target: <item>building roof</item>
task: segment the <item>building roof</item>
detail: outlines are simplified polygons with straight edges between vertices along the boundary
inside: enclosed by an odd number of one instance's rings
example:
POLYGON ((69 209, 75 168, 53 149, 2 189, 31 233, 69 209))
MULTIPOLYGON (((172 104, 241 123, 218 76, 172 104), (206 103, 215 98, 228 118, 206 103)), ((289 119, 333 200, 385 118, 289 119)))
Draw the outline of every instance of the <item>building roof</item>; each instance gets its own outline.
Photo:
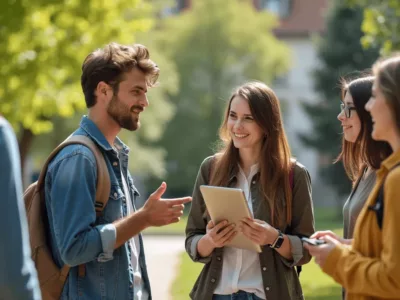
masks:
POLYGON ((288 17, 280 19, 280 24, 274 31, 276 35, 281 37, 286 36, 301 36, 308 35, 312 33, 321 33, 325 31, 325 19, 326 13, 329 7, 329 0, 292 0, 291 12, 288 17))
MULTIPOLYGON (((280 19, 280 24, 274 31, 278 37, 293 36, 307 36, 313 33, 321 33, 325 31, 325 19, 326 13, 329 7, 329 0, 286 0, 291 2, 290 6, 291 8, 288 16, 280 19)), ((180 10, 186 10, 191 8, 192 0, 177 0, 178 5, 180 10)), ((253 4, 256 9, 260 9, 261 3, 262 0, 252 0, 253 4)))

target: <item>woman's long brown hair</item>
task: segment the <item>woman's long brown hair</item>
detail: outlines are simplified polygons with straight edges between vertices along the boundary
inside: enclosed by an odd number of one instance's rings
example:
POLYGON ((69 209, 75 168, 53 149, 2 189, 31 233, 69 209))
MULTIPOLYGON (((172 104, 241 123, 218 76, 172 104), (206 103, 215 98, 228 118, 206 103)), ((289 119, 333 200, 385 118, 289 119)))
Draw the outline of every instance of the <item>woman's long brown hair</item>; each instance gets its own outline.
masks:
POLYGON ((289 177, 292 165, 291 160, 291 153, 283 126, 279 102, 277 97, 273 91, 265 84, 258 82, 250 82, 241 86, 234 92, 229 101, 225 112, 225 116, 219 132, 220 139, 222 143, 222 149, 217 153, 211 173, 210 184, 217 186, 227 186, 230 174, 237 174, 240 161, 239 153, 238 149, 234 147, 230 133, 227 127, 231 103, 235 97, 242 97, 248 101, 251 113, 255 121, 261 128, 265 135, 261 148, 260 155, 258 160, 259 166, 261 192, 263 196, 264 200, 268 202, 271 209, 271 222, 273 226, 278 226, 286 224, 291 221, 291 207, 292 195, 289 177), (286 212, 285 209, 285 199, 286 201, 286 212))

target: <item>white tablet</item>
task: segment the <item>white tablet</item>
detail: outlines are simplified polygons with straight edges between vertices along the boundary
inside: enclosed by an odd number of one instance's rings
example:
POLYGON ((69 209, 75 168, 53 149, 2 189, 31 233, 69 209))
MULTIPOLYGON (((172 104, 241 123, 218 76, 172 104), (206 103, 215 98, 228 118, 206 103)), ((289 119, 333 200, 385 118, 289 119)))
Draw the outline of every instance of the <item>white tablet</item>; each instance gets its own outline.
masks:
MULTIPOLYGON (((244 193, 241 189, 201 185, 200 190, 202 194, 209 214, 214 224, 218 224, 221 220, 226 220, 230 223, 235 223, 238 227, 239 221, 246 217, 252 218, 244 193)), ((261 253, 261 246, 253 242, 241 233, 238 233, 227 246, 256 251, 256 252, 261 253)))

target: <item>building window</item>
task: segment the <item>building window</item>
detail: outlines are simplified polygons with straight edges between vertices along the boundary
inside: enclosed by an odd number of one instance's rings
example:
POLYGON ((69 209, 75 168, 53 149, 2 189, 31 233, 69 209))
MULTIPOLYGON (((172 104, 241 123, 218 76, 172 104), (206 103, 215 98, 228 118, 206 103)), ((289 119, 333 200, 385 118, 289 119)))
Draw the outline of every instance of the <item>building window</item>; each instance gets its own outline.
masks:
POLYGON ((260 8, 263 9, 268 10, 274 13, 280 17, 283 18, 287 17, 290 15, 291 11, 292 0, 260 0, 260 8))

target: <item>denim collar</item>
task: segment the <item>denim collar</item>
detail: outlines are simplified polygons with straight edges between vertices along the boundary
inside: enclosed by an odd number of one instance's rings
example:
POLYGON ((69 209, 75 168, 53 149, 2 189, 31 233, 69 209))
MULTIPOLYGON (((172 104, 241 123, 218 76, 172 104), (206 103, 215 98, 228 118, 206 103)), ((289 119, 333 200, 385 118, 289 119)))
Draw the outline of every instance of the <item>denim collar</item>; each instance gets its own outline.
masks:
MULTIPOLYGON (((80 128, 82 128, 88 135, 90 137, 103 149, 106 151, 114 151, 113 147, 109 144, 104 135, 93 121, 89 119, 88 115, 84 115, 81 120, 80 124, 80 128)), ((123 152, 121 153, 128 154, 129 152, 129 147, 127 147, 117 136, 114 142, 114 143, 118 151, 119 152, 123 152)))

